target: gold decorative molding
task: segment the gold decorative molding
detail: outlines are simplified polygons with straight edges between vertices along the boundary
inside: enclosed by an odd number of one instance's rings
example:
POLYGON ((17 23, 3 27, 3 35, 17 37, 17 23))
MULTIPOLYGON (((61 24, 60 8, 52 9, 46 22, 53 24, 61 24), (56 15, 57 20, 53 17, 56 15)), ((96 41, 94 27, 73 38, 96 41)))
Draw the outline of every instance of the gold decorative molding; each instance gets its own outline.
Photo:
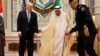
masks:
POLYGON ((100 8, 100 5, 95 5, 94 8, 100 8))
POLYGON ((90 0, 85 0, 86 5, 89 6, 90 4, 90 0))

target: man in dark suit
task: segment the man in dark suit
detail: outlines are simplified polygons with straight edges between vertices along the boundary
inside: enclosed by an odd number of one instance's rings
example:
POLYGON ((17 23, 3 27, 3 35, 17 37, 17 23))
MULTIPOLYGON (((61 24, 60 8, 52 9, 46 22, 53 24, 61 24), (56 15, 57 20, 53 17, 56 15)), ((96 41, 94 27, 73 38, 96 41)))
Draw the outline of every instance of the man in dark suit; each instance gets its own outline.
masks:
POLYGON ((18 17, 17 24, 17 28, 18 34, 20 38, 19 39, 19 56, 24 56, 25 48, 27 45, 28 52, 28 56, 33 56, 33 37, 37 35, 38 31, 38 28, 37 17, 36 13, 32 12, 33 4, 31 3, 27 3, 26 6, 26 10, 24 11, 20 11, 18 17))
POLYGON ((5 37, 4 39, 5 36, 5 32, 4 23, 2 16, 0 14, 0 56, 4 56, 4 43, 5 45, 4 41, 5 37))
POLYGON ((79 0, 69 0, 69 3, 73 10, 74 8, 76 11, 75 17, 76 16, 75 18, 76 22, 76 26, 73 28, 72 29, 69 33, 66 34, 70 34, 76 31, 78 31, 78 35, 77 39, 78 45, 77 50, 79 54, 79 56, 85 56, 85 49, 86 51, 89 55, 90 56, 97 56, 94 49, 93 50, 94 45, 94 41, 96 34, 96 28, 93 22, 91 13, 90 13, 89 9, 86 5, 78 4, 79 2, 79 0))

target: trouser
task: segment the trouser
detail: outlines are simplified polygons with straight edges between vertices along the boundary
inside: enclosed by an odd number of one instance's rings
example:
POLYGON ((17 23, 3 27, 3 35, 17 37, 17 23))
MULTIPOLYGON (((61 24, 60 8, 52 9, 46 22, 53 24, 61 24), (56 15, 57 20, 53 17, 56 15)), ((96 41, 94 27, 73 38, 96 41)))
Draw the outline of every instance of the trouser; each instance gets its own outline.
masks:
POLYGON ((0 56, 4 56, 4 47, 3 43, 3 39, 0 35, 0 56))
POLYGON ((80 36, 77 38, 78 44, 77 51, 79 54, 79 56, 85 56, 85 49, 87 53, 89 56, 97 56, 94 49, 94 42, 96 34, 92 34, 88 37, 84 36, 80 36))
POLYGON ((24 35, 25 36, 20 37, 19 42, 19 56, 24 56, 25 51, 26 47, 25 49, 26 46, 28 50, 28 56, 33 56, 33 36, 32 36, 28 33, 24 35))

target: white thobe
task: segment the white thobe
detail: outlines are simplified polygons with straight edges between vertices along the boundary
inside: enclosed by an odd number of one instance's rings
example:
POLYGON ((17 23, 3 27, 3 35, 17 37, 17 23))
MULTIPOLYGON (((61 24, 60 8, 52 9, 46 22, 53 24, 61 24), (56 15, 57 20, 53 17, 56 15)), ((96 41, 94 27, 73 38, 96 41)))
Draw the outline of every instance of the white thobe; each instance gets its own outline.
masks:
MULTIPOLYGON (((63 21, 62 19, 64 18, 57 18, 56 21, 56 25, 55 29, 56 27, 55 32, 54 44, 53 49, 53 56, 63 56, 62 51, 63 53, 63 47, 64 41, 65 31, 63 27, 64 22, 63 21)), ((65 25, 65 27, 66 27, 66 26, 65 25)))

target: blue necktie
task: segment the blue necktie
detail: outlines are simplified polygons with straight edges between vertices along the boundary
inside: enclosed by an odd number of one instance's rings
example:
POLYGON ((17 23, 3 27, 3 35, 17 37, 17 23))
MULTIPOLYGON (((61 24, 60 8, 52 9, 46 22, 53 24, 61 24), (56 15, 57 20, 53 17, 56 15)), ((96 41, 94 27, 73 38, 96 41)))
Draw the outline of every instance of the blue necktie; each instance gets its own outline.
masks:
POLYGON ((30 21, 30 13, 28 11, 28 16, 27 14, 28 20, 28 24, 30 21))

